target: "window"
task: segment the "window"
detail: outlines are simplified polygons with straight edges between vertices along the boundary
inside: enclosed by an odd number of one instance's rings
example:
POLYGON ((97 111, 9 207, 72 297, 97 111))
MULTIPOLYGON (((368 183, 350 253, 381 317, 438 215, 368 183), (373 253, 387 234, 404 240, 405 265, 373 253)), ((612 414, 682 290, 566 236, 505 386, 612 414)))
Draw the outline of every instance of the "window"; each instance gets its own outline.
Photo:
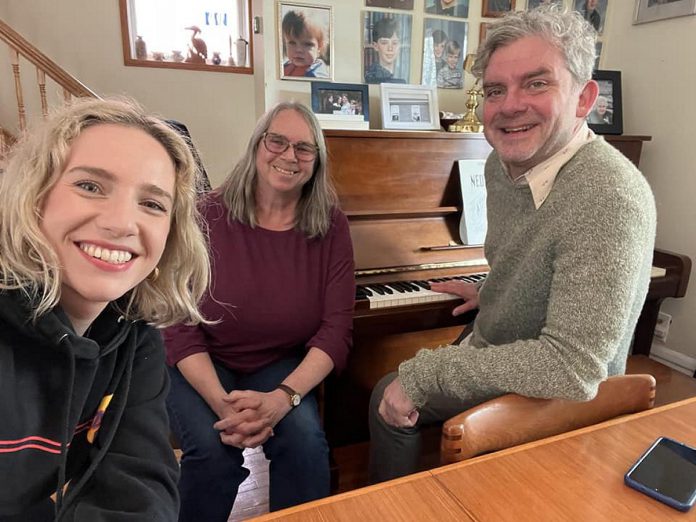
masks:
POLYGON ((120 5, 124 61, 127 66, 160 67, 253 74, 251 42, 251 0, 120 0, 120 5))

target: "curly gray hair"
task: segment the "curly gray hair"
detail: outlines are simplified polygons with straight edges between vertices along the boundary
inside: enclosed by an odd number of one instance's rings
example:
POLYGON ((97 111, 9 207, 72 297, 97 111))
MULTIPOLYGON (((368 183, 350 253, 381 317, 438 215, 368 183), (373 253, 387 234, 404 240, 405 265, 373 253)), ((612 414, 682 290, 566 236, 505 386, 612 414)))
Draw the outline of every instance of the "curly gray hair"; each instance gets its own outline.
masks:
POLYGON ((486 38, 479 48, 471 71, 477 79, 482 78, 492 55, 498 48, 506 46, 519 39, 531 36, 538 36, 548 41, 562 53, 569 71, 577 84, 581 85, 591 79, 596 57, 595 45, 597 34, 593 27, 576 11, 568 11, 556 5, 547 5, 528 11, 517 11, 511 12, 497 22, 492 24, 488 30, 486 38))

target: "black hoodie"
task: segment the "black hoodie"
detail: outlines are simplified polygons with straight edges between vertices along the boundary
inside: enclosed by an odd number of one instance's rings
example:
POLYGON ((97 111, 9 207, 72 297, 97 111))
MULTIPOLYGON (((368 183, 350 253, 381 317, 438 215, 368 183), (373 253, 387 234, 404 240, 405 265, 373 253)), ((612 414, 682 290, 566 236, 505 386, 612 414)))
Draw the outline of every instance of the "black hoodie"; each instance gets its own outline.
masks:
POLYGON ((169 433, 164 401, 169 388, 160 333, 143 323, 124 321, 110 305, 93 323, 85 337, 77 336, 59 306, 32 324, 30 307, 20 291, 0 291, 0 521, 37 519, 28 514, 43 511, 51 506, 50 495, 56 491, 55 521, 107 521, 132 520, 175 521, 179 510, 176 484, 178 468, 168 440, 169 433))

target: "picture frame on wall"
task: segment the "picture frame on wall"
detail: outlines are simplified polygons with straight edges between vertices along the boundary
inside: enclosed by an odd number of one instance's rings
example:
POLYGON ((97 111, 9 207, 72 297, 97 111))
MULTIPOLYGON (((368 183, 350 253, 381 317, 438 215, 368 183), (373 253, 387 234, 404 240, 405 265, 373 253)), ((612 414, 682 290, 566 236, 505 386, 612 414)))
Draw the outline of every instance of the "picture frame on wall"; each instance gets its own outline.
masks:
POLYGON ((441 16, 447 16, 464 18, 468 18, 469 14, 469 6, 470 0, 424 0, 424 13, 441 16))
POLYGON ((542 5, 551 4, 559 5, 563 5, 564 0, 527 0, 527 10, 534 9, 542 5))
POLYGON ((671 18, 696 14, 696 0, 637 0, 635 10, 633 24, 641 24, 671 18))
POLYGON ((388 8, 406 10, 413 10, 414 0, 365 0, 365 7, 388 8))
POLYGON ((439 88, 448 89, 463 89, 464 82, 463 69, 464 59, 467 53, 468 31, 468 23, 461 20, 437 18, 424 18, 424 24, 423 59, 422 66, 421 85, 435 85, 439 88))
POLYGON ((411 45, 412 26, 413 16, 409 14, 390 11, 363 11, 363 76, 364 82, 369 84, 392 83, 408 83, 410 79, 411 45))
POLYGON ((599 35, 603 35, 604 24, 606 19, 607 5, 609 0, 574 0, 574 9, 582 14, 583 18, 589 22, 599 35))
POLYGON ((312 110, 315 114, 350 115, 362 115, 364 121, 369 121, 369 105, 368 84, 363 84, 320 82, 313 82, 311 86, 311 100, 312 110))
POLYGON ((305 4, 280 1, 277 5, 277 28, 279 67, 279 78, 287 80, 324 81, 333 79, 333 48, 333 19, 331 6, 305 4))
POLYGON ((598 70, 593 71, 593 78, 599 85, 599 95, 591 111, 586 118, 589 126, 596 134, 622 134, 623 130, 622 113, 622 102, 621 71, 598 70))
POLYGON ((482 17, 503 17, 506 13, 515 9, 515 0, 482 0, 482 17))
POLYGON ((382 83, 380 87, 383 129, 417 130, 436 130, 440 128, 438 113, 437 91, 435 86, 402 84, 394 84, 382 83))

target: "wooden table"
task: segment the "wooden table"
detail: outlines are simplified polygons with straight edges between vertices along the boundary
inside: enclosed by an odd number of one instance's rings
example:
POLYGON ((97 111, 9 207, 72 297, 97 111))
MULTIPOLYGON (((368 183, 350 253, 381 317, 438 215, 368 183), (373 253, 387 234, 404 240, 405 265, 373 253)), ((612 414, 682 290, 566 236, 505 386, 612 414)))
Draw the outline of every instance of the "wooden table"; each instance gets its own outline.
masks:
POLYGON ((658 436, 667 436, 696 447, 696 397, 665 406, 465 461, 455 464, 298 506, 263 516, 255 520, 388 522, 393 521, 559 521, 635 521, 696 520, 696 507, 690 513, 681 513, 624 485, 622 476, 658 436))

